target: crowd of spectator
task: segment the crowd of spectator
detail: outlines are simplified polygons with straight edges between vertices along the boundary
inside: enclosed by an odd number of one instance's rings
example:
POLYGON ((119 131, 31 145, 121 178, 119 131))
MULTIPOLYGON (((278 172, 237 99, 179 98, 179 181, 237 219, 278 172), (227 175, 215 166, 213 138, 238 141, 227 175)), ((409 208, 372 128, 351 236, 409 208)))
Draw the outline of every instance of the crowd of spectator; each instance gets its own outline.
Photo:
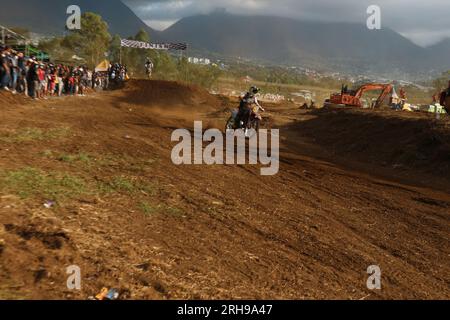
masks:
POLYGON ((126 67, 119 64, 114 64, 109 66, 108 71, 102 72, 94 72, 85 66, 70 66, 62 64, 54 64, 50 62, 38 61, 34 56, 26 57, 23 52, 17 52, 8 47, 0 47, 0 90, 4 90, 9 91, 13 94, 23 94, 33 99, 47 99, 48 97, 65 95, 84 96, 87 92, 88 88, 97 89, 108 89, 110 85, 119 83, 127 79, 127 71, 126 67))
POLYGON ((122 65, 118 63, 114 63, 109 65, 108 71, 97 71, 92 74, 91 85, 93 89, 97 88, 108 89, 113 87, 117 87, 120 84, 127 80, 128 80, 128 72, 126 66, 122 65))

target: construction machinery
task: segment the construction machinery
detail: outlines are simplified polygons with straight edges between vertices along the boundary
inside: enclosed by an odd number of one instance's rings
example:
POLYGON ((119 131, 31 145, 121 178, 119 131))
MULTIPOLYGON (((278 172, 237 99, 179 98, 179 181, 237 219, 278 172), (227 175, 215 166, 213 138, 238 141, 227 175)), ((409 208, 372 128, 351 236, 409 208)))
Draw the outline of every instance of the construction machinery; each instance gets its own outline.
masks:
POLYGON ((350 90, 344 85, 340 93, 335 93, 331 95, 330 99, 325 101, 325 106, 350 107, 356 107, 360 108, 364 107, 379 108, 383 103, 385 99, 392 91, 394 87, 390 84, 383 84, 372 83, 363 85, 356 90, 350 90), (365 104, 362 98, 363 94, 370 91, 377 91, 381 89, 381 94, 374 102, 369 105, 365 104))

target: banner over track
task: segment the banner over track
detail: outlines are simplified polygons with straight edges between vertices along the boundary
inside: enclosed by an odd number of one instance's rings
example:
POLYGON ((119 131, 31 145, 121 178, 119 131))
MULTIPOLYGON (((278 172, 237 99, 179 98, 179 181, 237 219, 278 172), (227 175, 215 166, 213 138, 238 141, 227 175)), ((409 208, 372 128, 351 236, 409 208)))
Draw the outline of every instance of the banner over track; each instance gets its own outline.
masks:
POLYGON ((133 48, 142 49, 163 50, 183 50, 181 51, 187 50, 187 44, 185 43, 150 43, 139 41, 123 39, 121 39, 121 47, 133 48))

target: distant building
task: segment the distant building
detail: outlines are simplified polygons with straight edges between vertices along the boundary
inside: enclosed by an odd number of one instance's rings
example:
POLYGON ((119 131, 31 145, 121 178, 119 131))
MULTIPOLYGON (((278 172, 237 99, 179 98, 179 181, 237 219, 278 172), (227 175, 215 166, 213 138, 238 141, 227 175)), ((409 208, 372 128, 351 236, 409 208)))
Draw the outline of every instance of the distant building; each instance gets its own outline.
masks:
POLYGON ((188 57, 188 62, 193 64, 202 65, 210 65, 211 63, 210 59, 206 58, 188 57))

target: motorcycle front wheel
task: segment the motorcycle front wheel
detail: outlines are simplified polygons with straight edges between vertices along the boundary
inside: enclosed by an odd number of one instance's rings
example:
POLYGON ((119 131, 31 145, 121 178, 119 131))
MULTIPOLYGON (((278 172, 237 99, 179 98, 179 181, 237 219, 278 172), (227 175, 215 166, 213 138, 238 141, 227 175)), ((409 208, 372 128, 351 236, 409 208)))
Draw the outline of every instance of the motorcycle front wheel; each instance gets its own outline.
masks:
POLYGON ((248 138, 249 139, 258 134, 260 126, 260 121, 257 119, 253 120, 252 120, 249 126, 244 130, 246 138, 248 138))
POLYGON ((259 132, 260 126, 260 120, 258 119, 256 119, 252 122, 251 127, 251 128, 255 130, 257 132, 259 132))
POLYGON ((230 117, 227 122, 225 129, 225 131, 228 130, 234 130, 235 128, 235 119, 232 117, 230 117))

